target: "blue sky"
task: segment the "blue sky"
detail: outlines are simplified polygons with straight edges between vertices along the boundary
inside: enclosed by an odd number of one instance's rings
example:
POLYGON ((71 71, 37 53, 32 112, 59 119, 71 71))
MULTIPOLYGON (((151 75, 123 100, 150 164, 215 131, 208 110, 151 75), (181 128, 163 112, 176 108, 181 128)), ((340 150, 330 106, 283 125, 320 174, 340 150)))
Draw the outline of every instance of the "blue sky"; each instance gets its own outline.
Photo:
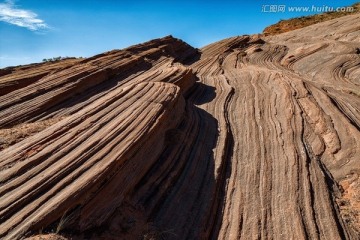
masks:
POLYGON ((166 0, 160 1, 138 0, 127 1, 103 0, 0 0, 0 67, 39 62, 44 58, 63 56, 88 57, 108 50, 119 49, 155 38, 163 37, 170 34, 187 42, 196 48, 224 38, 238 35, 260 33, 265 27, 282 19, 298 16, 313 14, 304 12, 278 12, 274 13, 262 12, 262 6, 267 5, 306 6, 345 6, 358 2, 353 0, 319 0, 315 1, 311 0, 224 0, 220 1, 202 0, 166 0))

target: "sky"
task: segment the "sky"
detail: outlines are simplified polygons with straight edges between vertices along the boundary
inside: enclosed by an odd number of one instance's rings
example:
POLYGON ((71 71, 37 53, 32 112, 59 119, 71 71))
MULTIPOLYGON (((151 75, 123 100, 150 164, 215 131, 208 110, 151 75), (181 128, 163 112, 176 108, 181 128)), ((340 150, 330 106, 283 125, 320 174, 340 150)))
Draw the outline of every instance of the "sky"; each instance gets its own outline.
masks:
POLYGON ((60 56, 79 57, 89 57, 99 53, 114 49, 118 49, 168 35, 172 35, 185 41, 195 47, 199 48, 216 41, 233 36, 260 33, 267 26, 275 23, 282 19, 313 14, 317 12, 295 11, 290 11, 289 7, 328 7, 348 6, 358 1, 354 0, 230 0, 184 0, 180 1, 176 0, 73 0, 0 0, 0 68, 43 61, 42 59, 60 56), (286 6, 285 11, 270 9, 270 6, 280 6, 286 6))

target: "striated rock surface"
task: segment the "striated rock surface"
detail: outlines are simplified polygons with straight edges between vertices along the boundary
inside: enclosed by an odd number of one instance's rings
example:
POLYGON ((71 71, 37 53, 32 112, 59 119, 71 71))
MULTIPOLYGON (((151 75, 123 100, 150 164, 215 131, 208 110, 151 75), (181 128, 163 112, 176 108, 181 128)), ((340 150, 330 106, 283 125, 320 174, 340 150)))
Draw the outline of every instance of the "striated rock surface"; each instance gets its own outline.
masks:
POLYGON ((217 42, 198 50, 171 36, 81 60, 66 60, 58 62, 24 67, 1 74, 0 86, 0 239, 19 239, 42 233, 60 233, 63 237, 54 235, 36 236, 31 239, 204 239, 360 239, 360 131, 360 15, 356 14, 325 22, 279 35, 266 37, 259 35, 234 37, 217 42))

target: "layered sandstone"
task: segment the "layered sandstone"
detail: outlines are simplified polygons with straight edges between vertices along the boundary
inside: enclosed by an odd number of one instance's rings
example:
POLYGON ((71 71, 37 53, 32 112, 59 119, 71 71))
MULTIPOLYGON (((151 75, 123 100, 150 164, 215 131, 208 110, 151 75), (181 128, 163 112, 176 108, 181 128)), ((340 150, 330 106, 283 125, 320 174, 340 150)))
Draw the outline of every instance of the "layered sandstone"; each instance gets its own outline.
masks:
POLYGON ((16 239, 37 234, 41 230, 45 232, 57 232, 68 238, 83 239, 358 239, 360 235, 360 183, 359 179, 360 169, 360 49, 360 15, 356 14, 329 21, 268 38, 260 35, 234 37, 217 42, 198 50, 181 41, 170 36, 120 50, 116 50, 85 59, 60 62, 55 64, 35 65, 7 73, 0 78, 0 136, 3 142, 0 157, 0 239, 16 239), (8 136, 21 136, 19 142, 8 136))

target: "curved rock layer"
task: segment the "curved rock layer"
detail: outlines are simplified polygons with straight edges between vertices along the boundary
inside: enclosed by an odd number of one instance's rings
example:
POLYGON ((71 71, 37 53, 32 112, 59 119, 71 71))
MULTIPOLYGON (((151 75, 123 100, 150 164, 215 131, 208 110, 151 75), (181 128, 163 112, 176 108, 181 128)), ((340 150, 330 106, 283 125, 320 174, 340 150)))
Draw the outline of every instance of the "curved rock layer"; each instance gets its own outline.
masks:
POLYGON ((125 49, 108 52, 88 59, 42 69, 37 65, 7 73, 0 78, 0 135, 3 149, 0 155, 0 239, 17 239, 43 231, 57 232, 74 239, 321 239, 358 239, 360 235, 360 130, 360 14, 341 18, 271 37, 263 37, 259 35, 234 37, 209 45, 198 51, 180 40, 167 37, 125 49), (32 75, 32 81, 21 81, 32 75))

